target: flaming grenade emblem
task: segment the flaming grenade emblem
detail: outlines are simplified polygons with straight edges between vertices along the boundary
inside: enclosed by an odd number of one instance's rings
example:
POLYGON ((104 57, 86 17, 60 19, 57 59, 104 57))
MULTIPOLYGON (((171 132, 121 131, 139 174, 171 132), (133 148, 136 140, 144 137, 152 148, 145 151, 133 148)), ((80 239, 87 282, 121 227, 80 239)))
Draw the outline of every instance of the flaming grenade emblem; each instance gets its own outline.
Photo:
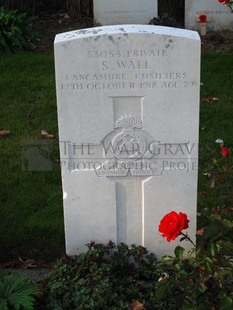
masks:
POLYGON ((140 117, 131 113, 130 115, 121 116, 115 123, 115 129, 122 128, 122 131, 115 136, 112 141, 113 151, 114 149, 114 157, 121 161, 125 162, 140 159, 144 155, 146 147, 146 142, 144 137, 141 133, 139 129, 142 129, 142 121, 140 117))

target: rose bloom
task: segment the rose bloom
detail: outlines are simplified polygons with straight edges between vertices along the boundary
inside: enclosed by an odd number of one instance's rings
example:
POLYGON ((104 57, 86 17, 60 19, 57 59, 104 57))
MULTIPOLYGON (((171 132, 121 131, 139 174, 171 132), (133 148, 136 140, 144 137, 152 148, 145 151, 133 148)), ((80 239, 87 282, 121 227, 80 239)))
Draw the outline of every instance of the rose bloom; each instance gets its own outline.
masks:
MULTIPOLYGON (((222 3, 226 2, 226 0, 217 0, 221 3, 222 3)), ((228 0, 228 2, 229 2, 229 1, 228 0)))
POLYGON ((206 15, 201 15, 200 14, 199 19, 201 23, 206 23, 207 22, 207 18, 206 15))
POLYGON ((225 0, 225 2, 226 4, 230 2, 232 0, 225 0))
POLYGON ((230 151, 228 147, 224 146, 221 151, 221 155, 224 157, 228 157, 230 153, 230 151))
POLYGON ((187 215, 181 212, 177 213, 175 211, 171 211, 171 212, 165 215, 161 221, 158 228, 159 232, 161 232, 163 237, 168 239, 166 240, 169 242, 172 240, 174 240, 181 234, 183 229, 185 229, 189 227, 188 222, 189 224, 189 220, 187 219, 187 215))

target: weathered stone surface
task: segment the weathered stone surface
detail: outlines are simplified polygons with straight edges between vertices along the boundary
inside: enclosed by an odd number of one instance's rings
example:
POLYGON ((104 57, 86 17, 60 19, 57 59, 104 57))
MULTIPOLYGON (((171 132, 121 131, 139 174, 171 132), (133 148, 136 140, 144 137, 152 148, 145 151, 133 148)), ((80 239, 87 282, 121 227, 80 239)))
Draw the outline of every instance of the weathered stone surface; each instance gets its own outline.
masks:
MULTIPOLYGON (((109 241, 142 244, 159 256, 172 253, 179 240, 169 243, 158 233, 158 226, 163 216, 172 210, 186 213, 190 221, 189 235, 195 240, 196 222, 197 172, 199 110, 200 64, 200 41, 197 32, 166 27, 129 25, 100 27, 75 31, 57 35, 55 41, 56 81, 62 178, 64 195, 64 210, 67 254, 74 254, 85 250, 85 244, 92 240, 105 243, 109 241)), ((188 249, 190 244, 184 241, 182 245, 188 249)))
POLYGON ((233 14, 228 10, 227 6, 220 3, 216 0, 185 0, 185 28, 187 29, 200 30, 200 24, 197 20, 197 16, 198 16, 200 11, 205 11, 207 18, 207 24, 206 26, 208 34, 208 30, 216 30, 214 31, 225 29, 232 29, 233 25, 233 14))
POLYGON ((94 0, 94 16, 95 24, 100 25, 107 25, 130 24, 148 24, 152 18, 157 17, 157 0, 143 0, 145 1, 137 0, 94 0))

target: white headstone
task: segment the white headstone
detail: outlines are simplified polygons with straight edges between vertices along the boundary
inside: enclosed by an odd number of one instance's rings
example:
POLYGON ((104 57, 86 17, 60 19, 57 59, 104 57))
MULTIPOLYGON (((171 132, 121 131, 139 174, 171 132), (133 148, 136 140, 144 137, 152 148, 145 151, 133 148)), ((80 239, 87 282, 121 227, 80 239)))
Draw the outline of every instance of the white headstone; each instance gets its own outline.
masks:
MULTIPOLYGON (((85 244, 91 241, 106 243, 110 240, 116 243, 141 244, 158 255, 171 254, 179 241, 169 243, 158 233, 158 226, 163 216, 171 211, 186 213, 190 221, 189 235, 195 242, 196 221, 197 171, 199 111, 200 40, 197 32, 165 27, 130 25, 100 27, 75 31, 57 35, 55 41, 56 81, 62 177, 64 196, 64 208, 66 248, 68 254, 75 254, 86 250, 85 244)), ((181 244, 187 248, 191 246, 187 241, 181 244)))
POLYGON ((96 25, 107 25, 130 24, 148 24, 152 18, 157 17, 157 0, 110 0, 94 0, 94 20, 96 25))
POLYGON ((207 18, 207 25, 206 23, 207 32, 208 34, 208 30, 213 30, 215 31, 225 29, 232 29, 233 25, 233 15, 228 9, 226 5, 224 5, 217 0, 185 0, 185 28, 187 29, 200 30, 200 22, 196 21, 200 11, 205 11, 207 18))

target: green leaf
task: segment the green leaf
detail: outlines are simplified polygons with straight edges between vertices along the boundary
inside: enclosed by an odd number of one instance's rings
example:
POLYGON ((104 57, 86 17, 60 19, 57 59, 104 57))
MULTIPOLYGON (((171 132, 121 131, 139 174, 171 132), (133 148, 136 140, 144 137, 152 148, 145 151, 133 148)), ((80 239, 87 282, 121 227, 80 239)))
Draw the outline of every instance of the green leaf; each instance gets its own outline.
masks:
POLYGON ((0 299, 0 309, 3 310, 9 310, 7 305, 7 301, 2 299, 0 299))
POLYGON ((191 304, 185 304, 182 306, 182 310, 197 310, 197 307, 191 304))
POLYGON ((170 262, 174 260, 175 259, 171 256, 163 256, 160 261, 163 263, 170 262))
POLYGON ((210 253, 212 256, 216 256, 218 252, 218 249, 215 243, 211 243, 210 246, 210 253))
POLYGON ((26 310, 32 310, 33 308, 33 304, 34 298, 33 300, 32 294, 36 292, 36 285, 27 278, 25 276, 17 274, 12 274, 10 275, 6 275, 0 282, 0 301, 1 309, 4 309, 4 304, 8 305, 8 304, 12 306, 13 309, 17 310, 21 308, 25 309, 26 310))
POLYGON ((159 300, 161 300, 165 298, 166 298, 167 295, 169 290, 169 285, 166 283, 161 283, 157 288, 155 293, 155 297, 159 300))
POLYGON ((184 252, 185 251, 183 247, 179 246, 177 246, 174 251, 175 255, 178 260, 182 260, 184 252))
POLYGON ((226 296, 224 300, 221 300, 220 305, 220 309, 223 310, 227 310, 232 309, 233 305, 233 303, 231 297, 227 296, 229 297, 226 296))

